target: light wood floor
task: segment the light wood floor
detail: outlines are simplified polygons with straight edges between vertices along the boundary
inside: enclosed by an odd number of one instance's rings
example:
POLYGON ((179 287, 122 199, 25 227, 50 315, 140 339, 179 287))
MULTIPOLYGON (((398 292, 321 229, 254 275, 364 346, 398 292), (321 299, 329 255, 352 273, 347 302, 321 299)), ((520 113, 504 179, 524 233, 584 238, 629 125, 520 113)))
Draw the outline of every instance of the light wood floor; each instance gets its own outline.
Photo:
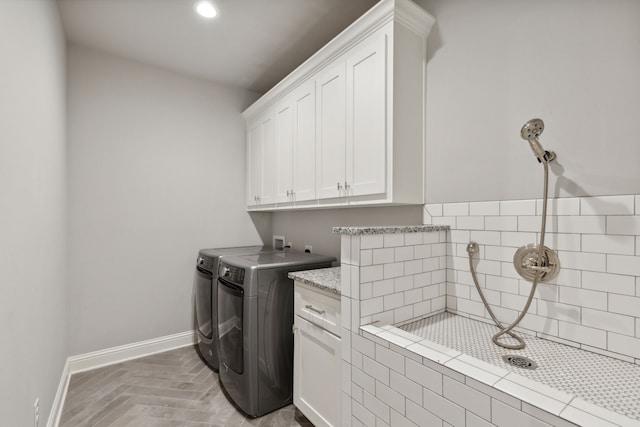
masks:
POLYGON ((126 427, 144 427, 148 426, 161 427, 225 427, 248 426, 271 427, 314 427, 292 404, 286 407, 256 419, 248 419, 231 405, 221 390, 217 375, 202 362, 193 346, 179 349, 76 374, 71 377, 59 427, 126 427))

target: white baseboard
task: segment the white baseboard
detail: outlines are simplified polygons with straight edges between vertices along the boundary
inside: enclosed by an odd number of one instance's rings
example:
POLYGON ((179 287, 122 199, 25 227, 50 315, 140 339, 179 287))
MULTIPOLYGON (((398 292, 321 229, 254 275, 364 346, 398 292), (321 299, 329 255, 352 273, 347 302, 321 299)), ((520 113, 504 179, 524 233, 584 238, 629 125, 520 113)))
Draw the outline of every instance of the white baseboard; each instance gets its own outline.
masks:
POLYGON ((63 405, 66 397, 70 377, 69 362, 68 357, 64 366, 59 384, 52 405, 52 407, 45 427, 57 427, 59 423, 62 412, 63 405))
POLYGON ((68 358, 70 374, 86 371, 113 364, 146 356, 161 352, 196 344, 197 342, 195 331, 185 332, 153 339, 97 351, 76 356, 72 356, 68 358))
POLYGON ((46 427, 57 427, 61 416, 71 374, 90 370, 126 361, 195 344, 197 343, 197 336, 195 330, 185 332, 125 345, 74 356, 68 357, 62 372, 61 378, 46 427))

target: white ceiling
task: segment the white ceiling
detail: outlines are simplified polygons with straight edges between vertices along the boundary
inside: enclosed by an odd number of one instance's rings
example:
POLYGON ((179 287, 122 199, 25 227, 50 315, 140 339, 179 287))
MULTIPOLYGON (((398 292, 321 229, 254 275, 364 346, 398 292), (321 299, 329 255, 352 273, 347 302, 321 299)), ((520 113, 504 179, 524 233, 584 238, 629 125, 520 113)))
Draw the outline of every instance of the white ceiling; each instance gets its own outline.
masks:
POLYGON ((230 85, 247 88, 263 94, 377 2, 377 0, 212 0, 218 11, 218 16, 210 21, 195 14, 192 7, 196 0, 58 0, 59 7, 67 39, 70 43, 82 45, 179 72, 230 85))

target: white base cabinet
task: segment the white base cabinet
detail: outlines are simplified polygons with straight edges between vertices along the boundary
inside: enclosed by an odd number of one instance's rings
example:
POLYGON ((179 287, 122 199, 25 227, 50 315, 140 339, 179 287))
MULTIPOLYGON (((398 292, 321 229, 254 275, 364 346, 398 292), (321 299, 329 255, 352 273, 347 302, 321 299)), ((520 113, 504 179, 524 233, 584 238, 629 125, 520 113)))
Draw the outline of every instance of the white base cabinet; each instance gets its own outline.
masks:
POLYGON ((265 115, 274 118, 275 126, 263 127, 260 136, 266 145, 261 152, 254 150, 246 173, 249 185, 248 210, 269 210, 377 205, 420 204, 425 203, 425 151, 426 41, 435 19, 410 0, 382 0, 242 113, 248 124, 248 152, 258 138, 256 121, 265 115), (275 178, 271 176, 272 171, 255 157, 272 154, 271 146, 276 147, 276 163, 275 178))
POLYGON ((317 427, 340 427, 341 407, 341 339, 339 335, 340 319, 340 297, 295 281, 294 356, 294 405, 317 427))

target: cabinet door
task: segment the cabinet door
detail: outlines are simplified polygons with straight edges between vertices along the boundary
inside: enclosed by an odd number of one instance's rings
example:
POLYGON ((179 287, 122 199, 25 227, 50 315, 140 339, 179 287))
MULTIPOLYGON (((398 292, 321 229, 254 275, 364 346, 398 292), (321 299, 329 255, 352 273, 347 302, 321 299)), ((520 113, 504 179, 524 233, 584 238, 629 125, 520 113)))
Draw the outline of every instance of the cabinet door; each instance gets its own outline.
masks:
POLYGON ((248 153, 247 157, 248 163, 248 177, 247 204, 251 206, 265 204, 271 204, 274 202, 275 178, 275 160, 274 133, 273 118, 270 113, 257 119, 249 125, 248 134, 248 153))
POLYGON ((386 188, 386 160, 387 122, 387 83, 386 57, 387 53, 388 36, 384 28, 356 47, 347 54, 346 67, 346 134, 346 168, 347 196, 357 196, 384 193, 386 188))
POLYGON ((294 342, 294 404, 316 427, 329 426, 340 426, 341 412, 341 339, 327 331, 297 316, 295 317, 296 332, 294 342))
POLYGON ((316 176, 315 152, 316 148, 316 111, 315 88, 315 81, 311 80, 305 84, 294 93, 294 125, 295 139, 293 154, 293 188, 294 192, 293 201, 302 201, 311 200, 316 198, 315 184, 316 176))
POLYGON ((290 192, 293 188, 293 161, 294 139, 294 116, 292 100, 286 97, 284 101, 276 105, 275 110, 275 129, 274 136, 276 169, 275 170, 275 201, 278 203, 288 202, 291 200, 289 196, 290 192))
POLYGON ((248 127, 247 164, 247 170, 248 174, 247 181, 247 205, 251 206, 259 203, 257 198, 261 196, 262 190, 262 132, 261 121, 250 123, 248 127))
POLYGON ((344 193, 338 188, 344 185, 345 175, 346 109, 345 63, 343 59, 338 59, 334 64, 321 71, 316 78, 317 115, 316 126, 316 194, 319 199, 339 197, 344 193))
POLYGON ((270 115, 265 117, 262 123, 262 191, 260 201, 261 204, 273 204, 275 200, 275 156, 274 133, 274 128, 273 117, 270 115))

